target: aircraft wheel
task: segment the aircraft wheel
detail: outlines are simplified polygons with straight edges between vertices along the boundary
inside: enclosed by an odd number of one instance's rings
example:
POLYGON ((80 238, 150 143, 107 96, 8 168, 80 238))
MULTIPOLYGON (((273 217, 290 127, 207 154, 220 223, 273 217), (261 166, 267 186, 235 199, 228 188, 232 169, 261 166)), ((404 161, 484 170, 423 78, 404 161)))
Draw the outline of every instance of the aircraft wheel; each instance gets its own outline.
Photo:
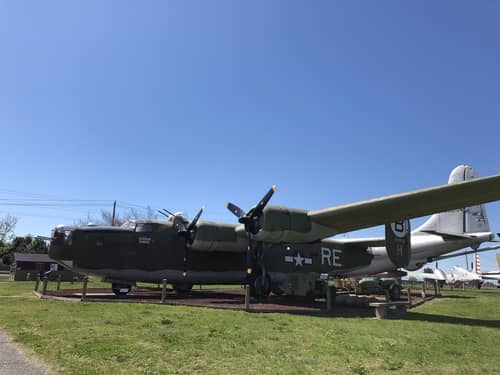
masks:
POLYGON ((175 291, 179 293, 186 293, 190 291, 192 289, 193 285, 192 283, 173 283, 172 286, 174 290, 175 291))
POLYGON ((401 290, 400 285, 395 283, 396 284, 392 284, 389 289, 389 296, 391 301, 396 301, 400 300, 400 298, 401 290))
POLYGON ((119 284, 112 284, 112 290, 114 294, 119 296, 128 294, 129 293, 131 289, 131 285, 119 284))
POLYGON ((274 295, 281 296, 284 294, 284 290, 283 290, 278 286, 272 286, 271 289, 271 291, 274 295))
POLYGON ((256 297, 268 297, 271 291, 271 284, 270 279, 268 275, 263 276, 261 275, 257 275, 250 284, 251 292, 252 295, 256 297))

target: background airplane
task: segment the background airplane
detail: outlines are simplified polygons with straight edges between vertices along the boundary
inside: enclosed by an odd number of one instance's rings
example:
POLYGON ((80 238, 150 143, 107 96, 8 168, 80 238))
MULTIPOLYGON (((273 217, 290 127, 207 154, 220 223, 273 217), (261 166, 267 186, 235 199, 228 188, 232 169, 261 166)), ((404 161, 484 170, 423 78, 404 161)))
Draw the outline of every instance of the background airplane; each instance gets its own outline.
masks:
POLYGON ((460 165, 451 172, 448 184, 390 196, 312 211, 267 205, 276 188, 270 189, 257 205, 246 211, 229 202, 228 207, 238 219, 239 225, 199 221, 202 209, 190 224, 182 215, 172 214, 167 222, 155 221, 129 221, 121 227, 81 227, 59 226, 53 232, 49 255, 79 272, 98 276, 111 283, 115 293, 126 293, 137 281, 158 282, 166 278, 179 289, 189 289, 193 283, 249 283, 255 295, 266 295, 270 292, 303 295, 313 294, 321 290, 321 276, 334 277, 351 277, 398 271, 402 267, 414 271, 436 256, 470 246, 477 249, 482 243, 492 240, 494 235, 490 230, 484 206, 478 204, 500 199, 500 175, 476 178, 474 170, 470 166, 460 165), (386 238, 324 239, 340 233, 385 224, 386 238), (430 217, 422 226, 411 232, 408 219, 442 211, 430 217))

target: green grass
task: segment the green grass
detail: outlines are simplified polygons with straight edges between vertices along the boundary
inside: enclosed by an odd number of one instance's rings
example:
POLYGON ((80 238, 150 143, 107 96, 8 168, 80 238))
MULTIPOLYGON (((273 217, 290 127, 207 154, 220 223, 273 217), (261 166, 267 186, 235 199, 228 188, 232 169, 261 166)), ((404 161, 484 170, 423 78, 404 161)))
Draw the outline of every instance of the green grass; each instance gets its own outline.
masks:
POLYGON ((0 286, 0 328, 5 330, 20 344, 31 349, 57 373, 72 374, 235 374, 302 374, 306 373, 395 374, 495 374, 500 373, 500 359, 498 355, 500 344, 500 290, 463 291, 445 292, 445 297, 411 310, 403 320, 378 320, 370 318, 326 318, 285 314, 261 314, 190 307, 137 304, 87 303, 72 303, 37 299, 31 296, 32 282, 2 282, 0 286))

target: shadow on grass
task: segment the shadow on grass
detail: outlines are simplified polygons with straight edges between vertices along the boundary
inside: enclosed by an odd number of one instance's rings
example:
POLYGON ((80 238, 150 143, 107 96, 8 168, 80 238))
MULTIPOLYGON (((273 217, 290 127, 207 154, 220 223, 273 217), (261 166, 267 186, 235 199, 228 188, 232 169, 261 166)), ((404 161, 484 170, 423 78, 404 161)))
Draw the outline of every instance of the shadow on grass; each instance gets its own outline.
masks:
POLYGON ((447 316, 445 315, 427 314, 409 311, 403 319, 405 320, 422 321, 434 323, 442 323, 457 324, 469 326, 476 326, 494 328, 500 328, 500 320, 492 320, 478 319, 459 317, 447 316))

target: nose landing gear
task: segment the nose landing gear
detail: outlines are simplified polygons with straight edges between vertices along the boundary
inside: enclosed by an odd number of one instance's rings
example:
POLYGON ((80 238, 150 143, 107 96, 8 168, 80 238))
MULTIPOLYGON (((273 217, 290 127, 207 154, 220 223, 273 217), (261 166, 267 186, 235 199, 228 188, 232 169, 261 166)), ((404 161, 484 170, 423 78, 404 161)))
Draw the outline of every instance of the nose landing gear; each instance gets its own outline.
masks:
POLYGON ((128 294, 130 291, 132 286, 127 284, 124 284, 112 283, 112 290, 114 294, 119 296, 128 294))

